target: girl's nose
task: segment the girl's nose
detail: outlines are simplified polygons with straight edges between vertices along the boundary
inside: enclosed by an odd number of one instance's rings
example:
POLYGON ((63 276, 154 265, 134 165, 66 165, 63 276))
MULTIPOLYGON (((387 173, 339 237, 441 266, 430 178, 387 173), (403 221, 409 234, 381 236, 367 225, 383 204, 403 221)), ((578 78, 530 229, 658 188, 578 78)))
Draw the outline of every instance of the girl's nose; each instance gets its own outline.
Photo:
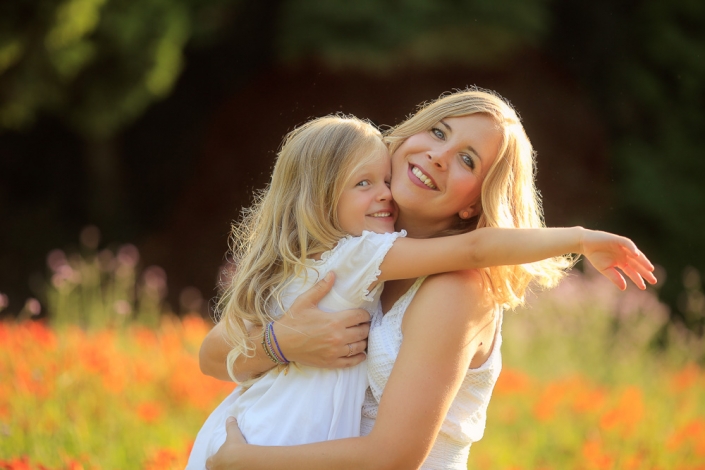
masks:
POLYGON ((391 201, 392 199, 392 194, 390 188, 386 185, 384 185, 384 186, 380 191, 378 195, 378 201, 391 201))

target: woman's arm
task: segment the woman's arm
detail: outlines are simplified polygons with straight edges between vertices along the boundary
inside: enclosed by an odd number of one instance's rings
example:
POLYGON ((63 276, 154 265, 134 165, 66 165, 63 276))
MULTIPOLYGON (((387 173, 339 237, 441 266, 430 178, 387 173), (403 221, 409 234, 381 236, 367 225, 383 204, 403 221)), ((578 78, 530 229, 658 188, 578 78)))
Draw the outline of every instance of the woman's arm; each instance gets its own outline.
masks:
MULTIPOLYGON (((370 318, 369 313, 363 309, 346 310, 333 313, 323 312, 317 308, 317 304, 332 288, 336 277, 331 273, 297 298, 285 315, 275 323, 274 328, 279 343, 287 358, 300 364, 324 368, 342 368, 352 366, 364 361, 370 318)), ((227 372, 226 357, 231 348, 224 336, 224 324, 220 322, 206 335, 199 352, 199 364, 202 372, 206 375, 227 381, 231 380, 227 372)), ((274 364, 263 351, 260 341, 255 341, 256 349, 253 357, 239 356, 235 362, 233 371, 236 378, 241 381, 272 368, 274 364)), ((261 327, 255 327, 251 332, 252 339, 261 336, 261 327)))
POLYGON ((482 282, 479 273, 471 271, 435 275, 425 281, 405 314, 403 322, 404 341, 381 400, 376 423, 370 435, 358 438, 344 439, 291 447, 263 447, 244 444, 231 435, 216 455, 209 459, 208 468, 212 470, 226 469, 277 469, 283 468, 304 469, 412 469, 420 466, 432 447, 437 434, 469 366, 484 362, 492 350, 496 324, 492 306, 477 299, 483 299, 482 282), (428 310, 434 311, 434 315, 427 315, 428 310))
POLYGON ((630 239, 609 233, 585 229, 581 227, 565 228, 512 229, 504 228, 481 228, 465 234, 429 239, 419 239, 403 238, 397 239, 380 266, 381 274, 377 281, 415 278, 425 275, 468 269, 476 269, 494 266, 526 264, 570 253, 583 254, 601 272, 621 289, 626 288, 626 282, 615 268, 619 268, 641 289, 645 288, 644 279, 653 284, 656 280, 652 272, 654 267, 630 239))

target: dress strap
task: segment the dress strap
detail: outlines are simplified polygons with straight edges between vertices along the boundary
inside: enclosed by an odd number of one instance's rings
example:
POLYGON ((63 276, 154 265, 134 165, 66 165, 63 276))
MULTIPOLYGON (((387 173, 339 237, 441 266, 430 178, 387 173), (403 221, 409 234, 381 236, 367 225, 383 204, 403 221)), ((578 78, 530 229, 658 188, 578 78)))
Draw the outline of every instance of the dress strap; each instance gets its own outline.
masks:
POLYGON ((394 315, 403 314, 406 310, 413 299, 416 293, 427 276, 424 276, 417 279, 411 287, 399 298, 385 315, 387 317, 394 315))

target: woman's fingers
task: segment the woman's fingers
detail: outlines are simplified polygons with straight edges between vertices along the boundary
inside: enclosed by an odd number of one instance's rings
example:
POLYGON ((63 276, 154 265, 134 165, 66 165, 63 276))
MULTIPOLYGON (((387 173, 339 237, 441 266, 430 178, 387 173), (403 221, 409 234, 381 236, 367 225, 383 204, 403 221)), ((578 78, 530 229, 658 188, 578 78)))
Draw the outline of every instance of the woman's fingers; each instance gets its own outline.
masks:
POLYGON ((233 460, 233 456, 237 456, 237 447, 247 443, 238 426, 236 419, 231 416, 226 420, 226 438, 223 444, 215 454, 206 460, 206 470, 217 470, 223 468, 232 468, 233 460))
POLYGON ((233 443, 246 444, 246 441, 238 426, 237 422, 235 417, 232 416, 226 419, 226 441, 233 443))
POLYGON ((292 305, 291 310, 306 308, 312 306, 317 306, 320 301, 329 293, 333 286, 335 281, 335 274, 331 271, 322 279, 317 282, 313 286, 303 293, 299 295, 292 305))
POLYGON ((367 340, 363 340, 344 345, 340 350, 340 357, 348 358, 359 354, 364 353, 367 346, 367 340))
POLYGON ((370 326, 368 319, 368 322, 346 328, 343 337, 343 343, 346 344, 353 343, 361 341, 366 340, 369 334, 370 326))

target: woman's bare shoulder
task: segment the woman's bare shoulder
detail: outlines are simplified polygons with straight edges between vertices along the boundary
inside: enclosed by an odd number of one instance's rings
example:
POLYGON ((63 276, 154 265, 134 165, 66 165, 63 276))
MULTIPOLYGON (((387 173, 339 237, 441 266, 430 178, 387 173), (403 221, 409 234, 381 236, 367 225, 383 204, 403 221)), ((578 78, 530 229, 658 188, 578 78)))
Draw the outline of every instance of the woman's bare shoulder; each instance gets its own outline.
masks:
POLYGON ((437 338, 455 338, 455 344, 467 344, 471 362, 470 367, 477 367, 485 362, 492 350, 495 335, 497 310, 487 290, 481 273, 477 270, 466 270, 430 276, 422 285, 417 295, 419 299, 419 310, 408 312, 414 315, 406 325, 406 331, 416 331, 433 330, 437 338), (462 338, 456 336, 463 331, 462 338))
POLYGON ((405 315, 404 323, 408 324, 412 321, 418 323, 411 318, 420 317, 417 322, 443 322, 450 328, 465 328, 474 323, 483 322, 492 317, 494 313, 493 305, 484 287, 484 283, 481 274, 478 270, 466 270, 429 276, 420 287, 405 315))
POLYGON ((471 302, 481 308, 479 310, 485 310, 491 307, 492 303, 486 290, 483 278, 479 270, 474 269, 470 270, 466 270, 443 273, 429 276, 423 284, 419 292, 420 296, 440 297, 445 298, 449 296, 463 305, 467 305, 467 302, 471 302))

